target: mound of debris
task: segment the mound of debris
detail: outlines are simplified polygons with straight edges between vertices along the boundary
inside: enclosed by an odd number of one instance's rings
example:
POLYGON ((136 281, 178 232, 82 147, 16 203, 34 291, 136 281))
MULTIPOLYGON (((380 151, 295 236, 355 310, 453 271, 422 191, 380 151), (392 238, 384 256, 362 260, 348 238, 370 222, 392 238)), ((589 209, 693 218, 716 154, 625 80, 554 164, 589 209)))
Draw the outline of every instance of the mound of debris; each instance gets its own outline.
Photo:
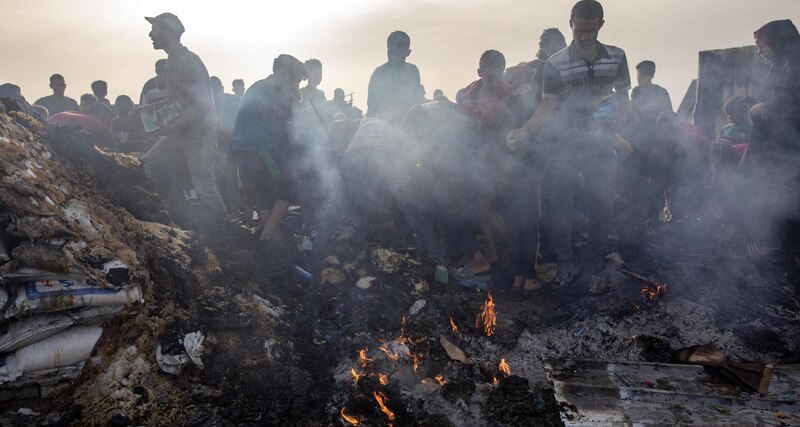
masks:
MULTIPOLYGON (((765 425, 800 421, 793 364, 800 346, 800 303, 797 297, 798 258, 790 254, 767 255, 761 262, 734 260, 712 244, 715 239, 692 231, 697 223, 674 221, 669 230, 648 240, 620 238, 599 281, 582 281, 560 288, 547 284, 554 276, 553 265, 538 266, 544 290, 529 295, 510 288, 511 278, 496 273, 489 292, 436 282, 436 268, 411 248, 364 244, 357 226, 337 234, 331 255, 324 260, 318 280, 309 281, 305 261, 294 242, 259 244, 249 223, 233 223, 196 233, 179 229, 148 181, 139 171, 136 159, 96 149, 87 135, 70 128, 37 129, 23 116, 0 113, 0 278, 0 359, 0 422, 4 425, 318 425, 460 425, 537 426, 651 422, 657 414, 669 414, 676 423, 719 423, 740 413, 765 425), (676 368, 681 348, 708 345, 719 365, 676 368), (760 367, 762 395, 719 374, 754 364, 760 367)), ((285 234, 306 243, 301 216, 292 209, 285 234)))

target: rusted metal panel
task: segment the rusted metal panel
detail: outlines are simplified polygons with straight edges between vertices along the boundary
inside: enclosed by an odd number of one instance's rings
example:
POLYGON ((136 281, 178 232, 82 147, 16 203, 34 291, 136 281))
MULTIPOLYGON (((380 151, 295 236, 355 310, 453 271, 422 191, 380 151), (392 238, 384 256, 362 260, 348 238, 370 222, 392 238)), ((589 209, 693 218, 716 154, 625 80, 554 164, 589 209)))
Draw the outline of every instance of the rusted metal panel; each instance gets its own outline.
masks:
POLYGON ((593 360, 576 360, 558 359, 546 362, 545 368, 562 408, 562 419, 567 426, 694 424, 699 425, 778 425, 782 423, 797 425, 800 421, 800 366, 783 366, 774 368, 768 393, 763 395, 741 391, 701 366, 637 362, 613 362, 593 360))

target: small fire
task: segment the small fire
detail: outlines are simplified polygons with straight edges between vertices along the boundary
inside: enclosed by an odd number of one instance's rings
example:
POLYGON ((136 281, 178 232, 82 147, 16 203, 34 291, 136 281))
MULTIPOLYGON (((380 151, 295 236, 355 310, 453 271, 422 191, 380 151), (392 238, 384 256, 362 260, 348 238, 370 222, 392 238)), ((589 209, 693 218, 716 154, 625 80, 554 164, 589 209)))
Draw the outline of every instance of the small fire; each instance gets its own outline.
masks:
POLYGON ((416 353, 412 353, 413 359, 413 368, 415 372, 418 370, 419 360, 419 358, 417 354, 416 353))
POLYGON ((658 295, 664 292, 667 286, 666 284, 653 284, 649 285, 641 290, 640 294, 644 302, 648 300, 652 301, 655 300, 658 295))
POLYGON ((442 375, 438 375, 433 378, 439 383, 440 386, 444 386, 447 382, 443 377, 442 375))
POLYGON ((395 361, 399 360, 399 356, 388 349, 388 344, 384 344, 379 347, 379 348, 388 358, 395 361))
POLYGON ((458 329, 455 323, 454 322, 452 317, 449 317, 449 320, 452 332, 457 335, 458 335, 458 329))
MULTIPOLYGON (((492 297, 491 292, 487 292, 487 298, 485 302, 482 307, 482 311, 480 316, 480 320, 485 331, 487 336, 490 336, 494 334, 497 321, 495 309, 495 305, 492 297)), ((478 326, 481 327, 480 323, 478 326)))
POLYGON ((376 392, 378 391, 372 393, 378 403, 382 412, 386 415, 389 421, 394 420, 395 416, 393 412, 386 406, 388 399, 382 392, 376 392))
POLYGON ((506 363, 505 359, 503 358, 500 363, 499 366, 499 371, 503 373, 507 376, 511 375, 511 370, 510 366, 506 363))
POLYGON ((348 423, 353 426, 360 426, 363 421, 363 417, 357 416, 351 416, 346 414, 345 412, 345 408, 343 406, 341 410, 341 415, 342 419, 348 423))
POLYGON ((360 378, 364 375, 362 374, 360 374, 352 368, 351 369, 351 375, 353 378, 353 385, 355 386, 360 378))
POLYGON ((494 386, 498 385, 499 382, 496 376, 493 377, 493 382, 492 382, 494 386))
POLYGON ((386 374, 378 374, 379 383, 382 385, 388 385, 389 382, 386 374))
POLYGON ((366 368, 369 362, 372 362, 372 359, 366 358, 367 348, 363 348, 365 349, 358 350, 359 358, 362 368, 366 368))

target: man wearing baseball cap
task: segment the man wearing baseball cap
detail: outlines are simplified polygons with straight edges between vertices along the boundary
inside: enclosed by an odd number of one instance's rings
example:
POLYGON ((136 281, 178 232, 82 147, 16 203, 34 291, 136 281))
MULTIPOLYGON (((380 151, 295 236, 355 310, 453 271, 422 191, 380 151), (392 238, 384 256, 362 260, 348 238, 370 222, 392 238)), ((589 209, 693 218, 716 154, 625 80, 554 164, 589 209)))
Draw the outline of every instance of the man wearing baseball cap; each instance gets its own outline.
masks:
POLYGON ((157 121, 158 131, 164 137, 142 157, 146 173, 156 182, 177 190, 179 179, 176 169, 181 171, 180 162, 185 162, 189 172, 191 183, 198 197, 189 201, 201 208, 192 212, 206 212, 216 217, 222 216, 224 209, 217 187, 215 175, 216 137, 217 121, 208 72, 200 58, 180 43, 180 38, 185 29, 178 17, 170 13, 163 13, 157 16, 144 18, 153 26, 149 34, 155 49, 165 51, 168 56, 165 69, 168 98, 164 103, 175 113, 176 118, 164 121, 157 121))

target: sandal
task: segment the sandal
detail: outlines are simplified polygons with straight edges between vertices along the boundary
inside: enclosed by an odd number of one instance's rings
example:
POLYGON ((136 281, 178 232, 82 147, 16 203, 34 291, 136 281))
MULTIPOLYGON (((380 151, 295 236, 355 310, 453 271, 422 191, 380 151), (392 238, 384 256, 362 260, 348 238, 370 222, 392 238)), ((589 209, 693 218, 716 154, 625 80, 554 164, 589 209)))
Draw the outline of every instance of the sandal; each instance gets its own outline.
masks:
POLYGON ((486 282, 487 281, 491 281, 491 270, 484 272, 480 273, 476 273, 471 270, 465 265, 465 266, 455 268, 451 268, 450 273, 451 277, 458 281, 463 281, 470 280, 486 282))

